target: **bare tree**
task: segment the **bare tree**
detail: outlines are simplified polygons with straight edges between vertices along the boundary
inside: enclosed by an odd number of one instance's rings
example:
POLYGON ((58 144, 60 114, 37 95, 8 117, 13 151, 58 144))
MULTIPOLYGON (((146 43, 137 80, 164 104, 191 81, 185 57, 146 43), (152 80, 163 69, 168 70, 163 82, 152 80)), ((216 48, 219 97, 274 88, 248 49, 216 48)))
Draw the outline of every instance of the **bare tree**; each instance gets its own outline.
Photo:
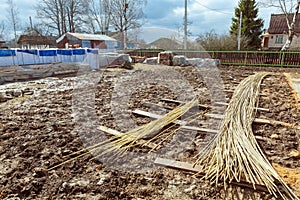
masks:
POLYGON ((56 30, 59 36, 60 36, 67 32, 76 32, 77 29, 82 21, 81 15, 86 15, 87 5, 88 5, 85 0, 39 0, 36 8, 38 16, 43 20, 42 22, 50 28, 56 30))
POLYGON ((13 28, 14 36, 14 44, 16 47, 17 39, 17 28, 19 24, 19 19, 18 17, 19 13, 18 9, 13 0, 7 0, 8 8, 7 12, 8 14, 8 20, 11 24, 13 28))
MULTIPOLYGON (((236 39, 237 41, 237 36, 233 35, 221 35, 217 34, 214 30, 210 30, 210 31, 203 34, 198 35, 196 42, 198 45, 198 47, 193 45, 193 48, 210 51, 208 50, 235 50, 237 47, 236 39)), ((245 36, 242 36, 241 41, 241 49, 243 50, 247 49, 248 44, 250 39, 245 36)))
POLYGON ((108 35, 109 32, 111 11, 111 0, 90 0, 89 5, 89 18, 93 21, 90 21, 90 26, 91 24, 92 28, 96 33, 96 29, 103 34, 108 35), (95 25, 94 23, 96 23, 96 27, 95 25))
POLYGON ((274 0, 270 0, 266 2, 264 0, 262 3, 263 6, 271 7, 270 6, 279 8, 284 14, 285 16, 288 28, 288 37, 285 43, 281 49, 281 51, 285 51, 289 49, 295 35, 295 28, 296 20, 297 16, 299 13, 300 0, 276 0, 274 3, 274 0))
POLYGON ((141 19, 143 18, 144 14, 142 8, 144 4, 145 6, 146 0, 111 0, 111 23, 115 30, 122 34, 123 42, 123 49, 126 49, 126 32, 129 30, 141 27, 141 19))
POLYGON ((37 23, 37 24, 26 26, 22 34, 29 35, 35 35, 44 36, 48 36, 52 34, 49 29, 49 27, 42 23, 37 23))
POLYGON ((282 10, 285 15, 285 16, 287 22, 288 28, 288 38, 285 43, 281 50, 283 51, 288 50, 292 42, 293 38, 295 34, 295 28, 296 18, 299 12, 300 0, 297 0, 297 2, 295 6, 295 9, 292 20, 289 19, 289 11, 288 13, 285 1, 281 0, 279 0, 280 5, 282 10))
POLYGON ((59 4, 58 0, 40 0, 36 8, 37 12, 37 16, 42 19, 47 21, 44 21, 40 22, 46 25, 50 28, 56 30, 59 36, 63 34, 62 31, 63 33, 61 26, 61 17, 59 4))
POLYGON ((3 39, 4 35, 4 32, 6 28, 5 29, 5 24, 4 20, 0 22, 0 39, 3 39))
POLYGON ((87 2, 83 0, 67 0, 66 3, 66 14, 68 19, 69 31, 72 32, 76 32, 77 28, 79 27, 83 20, 82 19, 82 15, 86 15, 87 13, 86 11, 88 7, 88 2, 87 2))

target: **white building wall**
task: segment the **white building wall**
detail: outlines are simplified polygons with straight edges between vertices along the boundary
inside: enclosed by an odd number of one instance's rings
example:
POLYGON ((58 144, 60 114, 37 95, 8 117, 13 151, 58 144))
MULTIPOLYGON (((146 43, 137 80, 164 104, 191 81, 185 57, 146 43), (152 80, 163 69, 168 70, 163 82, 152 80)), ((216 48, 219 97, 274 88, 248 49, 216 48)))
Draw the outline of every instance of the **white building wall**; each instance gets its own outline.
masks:
MULTIPOLYGON (((288 37, 288 35, 286 34, 270 34, 268 46, 270 48, 281 48, 285 43, 288 37), (282 37, 282 42, 277 39, 280 37, 282 37)), ((293 49, 295 49, 299 50, 300 48, 300 36, 294 36, 292 43, 290 47, 291 51, 293 49)))

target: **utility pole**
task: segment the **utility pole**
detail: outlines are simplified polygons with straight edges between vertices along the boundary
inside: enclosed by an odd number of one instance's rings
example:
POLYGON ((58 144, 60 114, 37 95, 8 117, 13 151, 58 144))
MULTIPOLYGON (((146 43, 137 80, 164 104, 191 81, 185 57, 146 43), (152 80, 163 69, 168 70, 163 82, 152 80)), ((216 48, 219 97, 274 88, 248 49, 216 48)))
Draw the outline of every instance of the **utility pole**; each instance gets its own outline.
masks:
POLYGON ((238 51, 240 51, 241 41, 241 34, 242 24, 242 20, 243 14, 241 10, 240 15, 239 23, 238 36, 238 51))
POLYGON ((185 0, 185 8, 184 23, 184 50, 187 50, 187 33, 188 35, 187 25, 188 21, 187 23, 187 0, 185 0))
POLYGON ((127 13, 128 5, 126 1, 127 0, 123 0, 124 12, 124 24, 123 39, 123 47, 124 51, 126 49, 127 35, 127 13))
POLYGON ((33 25, 31 16, 29 16, 30 26, 30 31, 33 31, 33 25))

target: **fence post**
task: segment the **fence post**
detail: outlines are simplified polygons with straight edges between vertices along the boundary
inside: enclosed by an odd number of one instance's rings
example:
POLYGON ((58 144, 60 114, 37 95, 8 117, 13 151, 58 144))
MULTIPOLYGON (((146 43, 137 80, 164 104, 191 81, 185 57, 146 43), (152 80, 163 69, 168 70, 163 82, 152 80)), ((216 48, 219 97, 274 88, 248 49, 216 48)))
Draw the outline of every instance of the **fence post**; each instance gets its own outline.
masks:
POLYGON ((214 59, 214 51, 212 51, 212 59, 214 59))
POLYGON ((244 65, 247 65, 247 62, 248 52, 247 50, 245 54, 244 65))
POLYGON ((284 65, 285 53, 284 51, 282 52, 281 53, 281 67, 285 66, 284 65))

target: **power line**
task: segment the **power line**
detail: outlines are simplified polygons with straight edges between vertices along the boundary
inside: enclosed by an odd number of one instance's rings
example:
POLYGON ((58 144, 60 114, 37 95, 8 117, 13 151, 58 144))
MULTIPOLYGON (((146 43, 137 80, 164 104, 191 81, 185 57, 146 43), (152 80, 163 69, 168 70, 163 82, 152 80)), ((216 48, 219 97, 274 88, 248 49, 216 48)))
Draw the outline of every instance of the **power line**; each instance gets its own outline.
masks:
POLYGON ((232 13, 226 12, 224 12, 219 9, 214 9, 206 6, 202 4, 198 1, 195 1, 196 3, 205 8, 215 12, 222 13, 220 14, 232 15, 232 13))

